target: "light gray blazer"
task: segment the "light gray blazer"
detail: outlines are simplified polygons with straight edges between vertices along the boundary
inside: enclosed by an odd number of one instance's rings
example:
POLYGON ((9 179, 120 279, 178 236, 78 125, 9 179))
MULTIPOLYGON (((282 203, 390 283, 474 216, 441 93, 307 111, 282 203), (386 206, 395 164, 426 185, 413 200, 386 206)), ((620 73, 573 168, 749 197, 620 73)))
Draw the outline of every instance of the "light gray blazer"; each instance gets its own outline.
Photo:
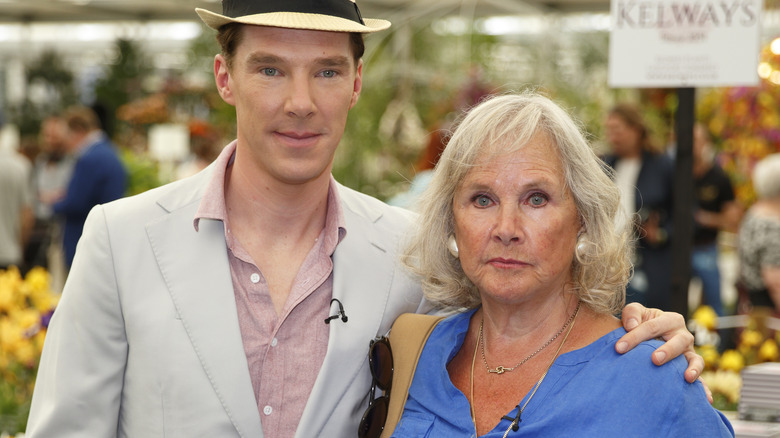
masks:
MULTIPOLYGON (((213 166, 195 176, 139 195, 93 208, 89 216, 61 300, 50 325, 41 362, 27 430, 27 438, 108 437, 263 437, 258 407, 255 401, 240 333, 222 222, 202 219, 196 233, 193 219, 212 172, 213 166)), ((370 339, 386 333, 399 313, 429 310, 422 300, 419 283, 400 269, 396 250, 407 226, 415 219, 411 214, 339 185, 338 189, 346 221, 347 234, 334 253, 334 296, 343 303, 349 322, 331 322, 326 356, 298 427, 296 437, 353 437, 365 407, 371 379, 366 356, 370 339)))

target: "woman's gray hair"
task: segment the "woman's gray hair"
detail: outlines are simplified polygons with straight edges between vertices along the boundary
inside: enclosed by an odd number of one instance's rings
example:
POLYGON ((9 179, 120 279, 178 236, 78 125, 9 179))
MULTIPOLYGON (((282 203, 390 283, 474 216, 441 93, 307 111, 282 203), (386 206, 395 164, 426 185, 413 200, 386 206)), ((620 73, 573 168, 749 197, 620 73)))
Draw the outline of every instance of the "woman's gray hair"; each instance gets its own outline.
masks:
POLYGON ((768 199, 780 197, 780 153, 775 153, 766 156, 756 164, 753 170, 752 179, 754 188, 759 199, 768 199))
POLYGON ((620 192, 610 177, 612 172, 595 154, 585 138, 581 129, 564 110, 544 96, 529 91, 524 93, 495 96, 484 101, 469 111, 458 125, 440 159, 431 182, 419 201, 419 226, 411 237, 402 258, 404 264, 423 279, 423 289, 428 300, 445 307, 474 308, 481 303, 479 291, 465 275, 458 259, 449 254, 447 242, 454 229, 453 201, 456 190, 476 161, 488 154, 501 154, 521 149, 538 133, 546 135, 557 150, 563 166, 566 187, 570 190, 585 231, 578 240, 584 244, 585 251, 576 251, 571 272, 574 289, 584 303, 597 312, 615 314, 623 308, 625 301, 625 286, 631 274, 629 232, 623 224, 627 223, 619 206, 620 192))

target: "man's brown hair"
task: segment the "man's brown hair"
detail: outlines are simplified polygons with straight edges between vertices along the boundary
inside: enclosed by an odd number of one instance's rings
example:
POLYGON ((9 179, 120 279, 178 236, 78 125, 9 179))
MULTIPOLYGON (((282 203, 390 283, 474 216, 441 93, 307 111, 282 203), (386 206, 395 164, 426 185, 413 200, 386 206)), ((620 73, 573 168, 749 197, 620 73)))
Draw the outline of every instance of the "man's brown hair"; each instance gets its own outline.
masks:
POLYGON ((69 130, 76 132, 88 133, 92 131, 100 128, 100 122, 95 112, 90 108, 83 106, 73 106, 66 110, 63 116, 69 130))

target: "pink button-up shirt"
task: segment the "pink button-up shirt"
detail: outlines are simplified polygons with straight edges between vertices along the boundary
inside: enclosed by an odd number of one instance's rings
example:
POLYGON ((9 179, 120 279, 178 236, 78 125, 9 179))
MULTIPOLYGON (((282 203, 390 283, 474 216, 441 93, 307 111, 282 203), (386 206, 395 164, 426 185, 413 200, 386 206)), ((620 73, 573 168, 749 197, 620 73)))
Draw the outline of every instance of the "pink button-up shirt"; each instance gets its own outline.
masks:
POLYGON ((225 177, 233 161, 236 145, 235 141, 225 148, 215 162, 215 170, 194 219, 196 228, 200 217, 223 221, 240 328, 252 383, 265 436, 272 438, 293 436, 325 356, 329 337, 329 326, 323 322, 330 314, 333 280, 333 266, 331 257, 337 245, 345 235, 344 219, 334 181, 331 176, 325 225, 299 270, 281 314, 277 315, 263 274, 238 240, 233 237, 225 202, 225 177))

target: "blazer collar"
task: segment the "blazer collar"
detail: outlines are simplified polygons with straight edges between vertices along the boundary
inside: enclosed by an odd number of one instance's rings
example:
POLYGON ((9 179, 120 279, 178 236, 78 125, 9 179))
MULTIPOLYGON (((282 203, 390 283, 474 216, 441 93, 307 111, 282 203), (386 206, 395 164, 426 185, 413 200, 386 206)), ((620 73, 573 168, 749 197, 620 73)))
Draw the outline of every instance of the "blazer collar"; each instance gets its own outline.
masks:
POLYGON ((352 382, 365 379, 359 374, 367 359, 369 340, 378 332, 387 303, 394 273, 395 253, 377 238, 379 234, 374 225, 381 216, 381 211, 360 203, 355 204, 350 190, 338 185, 343 206, 347 232, 345 237, 338 246, 333 256, 333 297, 342 302, 348 322, 337 320, 330 324, 329 341, 326 356, 301 418, 296 437, 316 436, 330 420, 334 409, 342 400, 352 382))
MULTIPOLYGON (((180 189, 172 191, 159 200, 159 204, 168 210, 169 214, 147 225, 147 234, 173 302, 205 372, 208 376, 215 391, 240 436, 247 437, 263 437, 262 429, 250 378, 239 326, 222 222, 202 219, 196 232, 193 222, 203 184, 183 184, 180 189)), ((208 182, 211 171, 205 171, 193 177, 208 182)))

